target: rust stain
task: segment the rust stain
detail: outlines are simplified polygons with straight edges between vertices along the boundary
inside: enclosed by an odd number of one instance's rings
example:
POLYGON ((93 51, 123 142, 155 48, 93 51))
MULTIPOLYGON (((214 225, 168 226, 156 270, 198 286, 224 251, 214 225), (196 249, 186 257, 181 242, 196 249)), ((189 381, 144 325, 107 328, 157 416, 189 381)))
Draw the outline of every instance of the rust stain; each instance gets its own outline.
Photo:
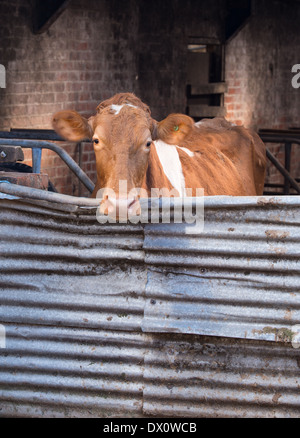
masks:
POLYGON ((267 198, 261 197, 258 201, 257 205, 258 204, 260 206, 269 206, 269 205, 273 206, 277 206, 279 205, 278 200, 275 199, 277 198, 267 198))
POLYGON ((282 256, 286 255, 287 251, 285 248, 276 247, 272 244, 276 241, 277 243, 282 242, 283 242, 290 236, 290 232, 284 232, 276 230, 266 230, 265 233, 267 238, 267 242, 270 246, 271 251, 273 251, 276 255, 281 256, 282 256))
POLYGON ((267 230, 265 233, 268 239, 283 240, 287 239, 290 235, 290 233, 288 232, 283 232, 275 230, 267 230))
POLYGON ((44 190, 48 190, 49 178, 47 174, 36 174, 30 173, 12 172, 8 172, 0 171, 0 180, 6 180, 13 184, 44 190))
POLYGON ((282 256, 282 255, 286 255, 287 251, 284 249, 276 247, 271 247, 272 251, 274 251, 277 255, 282 256))
POLYGON ((273 397, 272 399, 273 403, 278 404, 279 402, 279 400, 282 396, 282 394, 278 393, 276 393, 273 397))
POLYGON ((287 309, 285 313, 284 319, 288 321, 291 321, 292 320, 293 312, 289 309, 287 309))
POLYGON ((263 335, 270 334, 274 336, 274 338, 275 342, 290 343, 291 343, 295 334, 294 332, 286 328, 280 328, 280 329, 272 327, 266 327, 262 330, 255 330, 257 329, 252 330, 253 335, 263 335))

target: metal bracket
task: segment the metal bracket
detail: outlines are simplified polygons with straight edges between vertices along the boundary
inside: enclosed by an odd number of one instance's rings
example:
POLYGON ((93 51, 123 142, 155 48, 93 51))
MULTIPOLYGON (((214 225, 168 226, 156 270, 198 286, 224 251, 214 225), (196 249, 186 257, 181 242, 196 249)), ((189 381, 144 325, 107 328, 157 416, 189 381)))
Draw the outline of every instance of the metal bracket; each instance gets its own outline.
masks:
POLYGON ((0 166, 2 162, 3 163, 14 163, 18 161, 23 161, 24 159, 24 154, 22 148, 19 146, 14 146, 14 147, 6 145, 0 145, 0 166))

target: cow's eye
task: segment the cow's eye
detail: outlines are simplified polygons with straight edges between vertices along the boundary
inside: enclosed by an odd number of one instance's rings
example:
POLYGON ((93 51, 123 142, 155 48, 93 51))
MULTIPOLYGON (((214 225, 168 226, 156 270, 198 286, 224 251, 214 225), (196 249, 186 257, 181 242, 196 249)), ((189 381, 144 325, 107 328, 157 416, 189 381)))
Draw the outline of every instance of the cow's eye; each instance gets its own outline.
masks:
POLYGON ((93 143, 97 145, 98 143, 99 145, 99 139, 93 139, 93 143))
POLYGON ((153 141, 149 141, 146 143, 146 147, 150 148, 149 147, 151 146, 152 142, 153 141))

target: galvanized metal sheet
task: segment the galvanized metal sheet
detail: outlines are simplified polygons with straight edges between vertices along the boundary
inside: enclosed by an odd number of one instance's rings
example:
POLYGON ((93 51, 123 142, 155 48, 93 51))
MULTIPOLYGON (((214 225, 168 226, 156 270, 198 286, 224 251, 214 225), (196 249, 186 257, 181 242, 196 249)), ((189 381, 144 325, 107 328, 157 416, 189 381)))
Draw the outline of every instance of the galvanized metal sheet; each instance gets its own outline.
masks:
POLYGON ((97 223, 95 216, 64 214, 52 215, 49 209, 40 210, 39 206, 35 212, 34 205, 29 205, 29 210, 24 203, 21 209, 14 209, 15 202, 9 206, 5 200, 0 211, 1 230, 0 259, 1 268, 0 275, 0 323, 11 322, 79 327, 86 327, 131 330, 139 330, 143 316, 144 302, 144 290, 147 279, 145 269, 141 265, 144 259, 143 245, 143 230, 138 226, 127 227, 119 224, 103 226, 97 223))
POLYGON ((146 255, 145 261, 149 269, 146 291, 147 301, 143 323, 143 330, 147 332, 186 333, 237 338, 269 340, 273 341, 284 340, 291 342, 295 333, 294 328, 300 321, 300 207, 298 198, 271 198, 245 199, 208 199, 206 203, 204 231, 198 234, 191 234, 191 228, 187 229, 186 224, 149 224, 145 226, 144 250, 146 255))
POLYGON ((33 322, 37 318, 51 324, 67 321, 72 325, 81 326, 82 322, 103 328, 119 327, 119 319, 110 315, 131 315, 120 325, 146 332, 171 332, 265 340, 292 339, 294 326, 300 322, 300 269, 299 256, 300 248, 299 217, 300 207, 298 198, 211 198, 206 200, 204 232, 193 234, 193 227, 185 223, 133 225, 129 224, 99 224, 96 220, 96 209, 73 206, 70 213, 68 204, 59 206, 44 202, 42 206, 17 201, 1 200, 1 226, 2 236, 0 250, 1 263, 0 294, 2 301, 0 316, 3 321, 11 321, 19 315, 22 323, 33 322), (39 315, 41 307, 48 310, 39 315), (19 292, 23 286, 24 290, 21 296, 19 292))
POLYGON ((293 327, 300 322, 299 276, 300 206, 299 198, 206 198, 204 233, 197 234, 190 224, 99 224, 96 220, 96 206, 64 202, 58 195, 53 203, 46 200, 0 199, 0 324, 5 328, 6 348, 0 348, 0 416, 100 417, 133 416, 224 416, 295 417, 300 415, 299 396, 300 351, 292 348, 293 327))
POLYGON ((49 327, 41 325, 7 324, 7 345, 5 350, 0 350, 0 416, 45 417, 146 417, 159 416, 182 417, 299 417, 300 411, 299 401, 300 353, 290 347, 279 344, 250 341, 241 341, 201 336, 148 334, 63 327, 49 327))
POLYGON ((104 417, 141 416, 143 397, 143 360, 145 344, 141 335, 136 333, 114 332, 86 329, 78 329, 63 327, 56 327, 6 324, 6 350, 0 350, 0 416, 45 417, 104 417))
POLYGON ((143 411, 145 415, 172 417, 230 417, 234 418, 253 417, 263 417, 267 418, 282 417, 287 418, 292 417, 299 418, 300 410, 299 385, 300 381, 300 355, 297 351, 279 344, 252 341, 236 340, 220 338, 181 335, 153 335, 153 347, 146 352, 144 378, 147 383, 143 391, 144 395, 143 411))

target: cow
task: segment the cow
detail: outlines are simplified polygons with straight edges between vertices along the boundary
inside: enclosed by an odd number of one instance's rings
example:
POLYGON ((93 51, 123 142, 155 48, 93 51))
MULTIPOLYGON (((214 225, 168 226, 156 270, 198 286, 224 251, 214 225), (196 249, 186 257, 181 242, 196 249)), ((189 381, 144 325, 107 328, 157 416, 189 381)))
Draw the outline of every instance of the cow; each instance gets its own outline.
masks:
POLYGON ((263 194, 266 166, 266 149, 264 144, 256 133, 227 121, 223 118, 207 119, 197 123, 189 116, 182 114, 171 114, 159 123, 153 119, 149 107, 132 93, 120 93, 101 103, 97 108, 96 115, 86 119, 74 111, 61 111, 55 114, 52 121, 53 127, 60 136, 69 141, 78 142, 88 139, 93 141, 96 161, 97 180, 92 197, 96 197, 101 188, 101 213, 108 214, 124 207, 139 214, 139 193, 146 193, 150 198, 152 189, 164 189, 175 196, 184 197, 189 188, 189 196, 196 196, 196 188, 203 188, 205 196, 259 196, 263 194), (125 188, 121 188, 120 181, 126 181, 125 188), (134 190, 141 187, 143 192, 134 190), (116 196, 111 196, 112 191, 116 196))

